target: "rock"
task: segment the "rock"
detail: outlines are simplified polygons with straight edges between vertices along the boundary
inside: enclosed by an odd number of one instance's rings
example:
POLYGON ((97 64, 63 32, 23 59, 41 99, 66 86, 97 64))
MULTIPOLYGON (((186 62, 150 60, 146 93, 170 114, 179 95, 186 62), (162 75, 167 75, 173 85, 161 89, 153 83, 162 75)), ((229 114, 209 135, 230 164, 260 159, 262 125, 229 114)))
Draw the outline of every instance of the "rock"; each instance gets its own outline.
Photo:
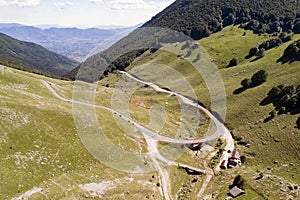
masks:
POLYGON ((288 185, 288 189, 290 190, 294 190, 294 187, 292 185, 288 185))
POLYGON ((281 188, 280 191, 282 192, 286 192, 288 191, 283 188, 281 188))
POLYGON ((297 190, 298 189, 298 185, 294 185, 294 189, 297 190))
POLYGON ((278 184, 283 185, 284 184, 283 181, 279 181, 281 182, 278 184))

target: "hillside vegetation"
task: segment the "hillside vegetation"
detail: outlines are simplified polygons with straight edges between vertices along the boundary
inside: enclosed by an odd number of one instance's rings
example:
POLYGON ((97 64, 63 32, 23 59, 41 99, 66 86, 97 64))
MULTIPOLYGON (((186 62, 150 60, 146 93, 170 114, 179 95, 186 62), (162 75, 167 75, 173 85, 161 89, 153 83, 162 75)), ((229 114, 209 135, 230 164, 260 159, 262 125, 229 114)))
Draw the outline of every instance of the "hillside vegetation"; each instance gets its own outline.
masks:
POLYGON ((256 33, 275 33, 280 31, 281 29, 285 32, 292 31, 295 33, 300 33, 300 14, 300 7, 298 1, 288 0, 290 1, 282 0, 250 1, 248 0, 218 0, 214 1, 208 0, 178 0, 143 25, 145 26, 164 27, 176 30, 190 36, 195 39, 200 39, 218 31, 222 30, 222 28, 233 24, 238 25, 247 30, 252 30, 256 33))
MULTIPOLYGON (((79 79, 83 80, 94 81, 103 78, 102 74, 107 74, 119 69, 124 69, 141 53, 133 53, 144 51, 148 48, 157 49, 161 47, 161 43, 176 42, 180 41, 185 38, 173 32, 161 29, 165 28, 177 31, 197 40, 218 32, 230 25, 237 25, 242 28, 247 32, 249 30, 258 35, 266 33, 273 39, 277 35, 282 32, 290 34, 293 33, 299 33, 300 23, 300 7, 297 1, 290 0, 286 1, 282 0, 268 1, 234 0, 229 1, 225 0, 218 0, 214 1, 204 0, 178 0, 143 25, 141 30, 134 31, 130 34, 105 51, 91 57, 84 61, 81 65, 66 76, 67 78, 76 79, 77 72, 81 68, 79 79), (131 50, 130 53, 122 49, 131 50), (117 57, 111 56, 120 53, 117 57), (158 27, 159 29, 151 28, 149 27, 158 27), (113 64, 118 62, 118 66, 113 64)), ((256 44, 262 54, 264 50, 260 44, 256 44)), ((247 52, 246 57, 251 48, 247 48, 247 52)), ((252 40, 244 42, 249 43, 252 40)), ((265 39, 261 42, 267 42, 265 39)))
MULTIPOLYGON (((300 160, 299 149, 299 136, 300 132, 296 123, 299 117, 299 112, 292 112, 276 113, 270 120, 270 112, 276 107, 271 104, 262 104, 272 88, 281 85, 292 89, 291 97, 298 95, 300 81, 299 66, 299 62, 295 61, 291 63, 282 63, 277 61, 284 53, 287 47, 294 44, 300 37, 299 33, 294 35, 292 40, 279 46, 266 51, 264 57, 259 59, 253 58, 245 58, 251 48, 269 40, 274 37, 266 34, 260 36, 249 30, 245 31, 237 26, 230 26, 225 28, 221 31, 198 41, 207 51, 213 57, 210 59, 223 69, 220 70, 225 85, 227 100, 227 107, 226 124, 232 133, 236 141, 237 148, 247 159, 243 166, 234 170, 225 171, 215 178, 208 190, 207 194, 217 193, 217 199, 223 199, 227 197, 228 188, 237 174, 241 174, 246 180, 246 194, 238 199, 277 199, 279 194, 282 199, 295 196, 298 191, 289 191, 288 185, 300 184, 299 173, 300 160), (247 78, 251 78, 256 74, 262 70, 268 74, 263 77, 265 81, 254 85, 248 89, 238 94, 234 94, 235 90, 241 87, 241 81, 247 78), (230 68, 224 68, 233 57, 241 61, 238 65, 230 68), (275 178, 269 179, 264 179, 257 181, 255 179, 260 173, 275 178), (284 183, 281 186, 277 184, 281 181, 284 183), (273 186, 276 185, 276 189, 272 190, 273 186), (287 192, 280 192, 281 189, 285 191, 287 192), (219 183, 223 180, 223 184, 219 183)), ((210 97, 209 93, 204 85, 203 79, 180 57, 161 50, 154 52, 148 50, 132 62, 132 63, 126 70, 132 72, 147 63, 160 63, 171 67, 182 74, 189 81, 197 95, 198 99, 206 106, 210 107, 210 97)), ((156 76, 156 80, 162 80, 173 84, 175 81, 161 73, 157 72, 156 76)))
POLYGON ((2 64, 9 63, 16 63, 16 68, 21 68, 19 64, 35 70, 42 71, 42 72, 58 76, 62 76, 71 70, 78 64, 77 61, 72 60, 64 56, 55 53, 50 51, 39 45, 33 43, 21 41, 10 37, 4 34, 0 33, 0 59, 2 64))
MULTIPOLYGON (((114 169, 100 162, 91 155, 81 141, 74 122, 72 104, 56 98, 40 81, 45 79, 61 95, 67 98, 72 98, 72 91, 74 83, 45 77, 5 67, 0 72, 0 172, 0 199, 11 199, 15 198, 24 199, 116 199, 125 195, 125 199, 141 199, 146 196, 156 199, 160 198, 159 188, 155 185, 158 181, 156 171, 149 174, 129 174, 114 169)), ((115 120, 113 114, 102 109, 96 109, 96 114, 103 131, 115 146, 131 152, 144 150, 144 142, 133 137, 132 125, 125 121, 123 127, 128 126, 128 134, 121 130, 115 120)), ((106 105, 110 104, 111 89, 100 85, 97 89, 97 104, 106 105)))

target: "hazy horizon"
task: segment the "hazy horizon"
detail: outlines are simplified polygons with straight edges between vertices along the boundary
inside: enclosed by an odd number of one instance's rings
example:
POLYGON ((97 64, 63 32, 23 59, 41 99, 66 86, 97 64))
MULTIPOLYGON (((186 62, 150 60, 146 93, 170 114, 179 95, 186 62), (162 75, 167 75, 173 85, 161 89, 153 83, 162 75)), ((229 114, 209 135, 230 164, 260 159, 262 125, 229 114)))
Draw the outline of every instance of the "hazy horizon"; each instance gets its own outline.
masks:
POLYGON ((175 0, 76 0, 78 1, 70 0, 57 1, 43 0, 17 0, 13 1, 5 0, 0 0, 0 10, 1 14, 0 19, 0 23, 17 23, 31 26, 50 25, 54 25, 58 27, 74 27, 85 28, 101 26, 121 26, 130 27, 148 21, 153 16, 171 4, 175 0))

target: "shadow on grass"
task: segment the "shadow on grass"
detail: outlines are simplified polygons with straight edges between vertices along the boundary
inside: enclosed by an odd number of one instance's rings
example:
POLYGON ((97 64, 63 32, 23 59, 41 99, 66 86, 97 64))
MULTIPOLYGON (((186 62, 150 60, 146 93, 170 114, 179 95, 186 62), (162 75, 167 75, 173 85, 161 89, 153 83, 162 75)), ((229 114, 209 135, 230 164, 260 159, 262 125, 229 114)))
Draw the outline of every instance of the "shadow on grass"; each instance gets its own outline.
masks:
POLYGON ((267 97, 261 101, 260 105, 263 106, 267 105, 271 103, 273 103, 274 99, 270 98, 271 97, 267 97))
POLYGON ((233 91, 233 94, 240 94, 246 90, 248 88, 241 87, 233 91))
POLYGON ((269 116, 265 119, 264 120, 263 122, 266 123, 270 121, 275 117, 273 116, 269 116))

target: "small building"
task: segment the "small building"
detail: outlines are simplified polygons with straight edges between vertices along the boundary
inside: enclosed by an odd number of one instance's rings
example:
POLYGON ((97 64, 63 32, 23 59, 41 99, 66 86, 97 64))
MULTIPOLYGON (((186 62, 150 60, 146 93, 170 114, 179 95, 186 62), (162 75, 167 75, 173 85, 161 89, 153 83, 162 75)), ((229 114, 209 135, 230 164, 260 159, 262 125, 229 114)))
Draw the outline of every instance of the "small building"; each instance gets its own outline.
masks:
POLYGON ((229 192, 230 196, 232 196, 234 198, 239 196, 245 193, 244 190, 243 190, 236 186, 235 185, 232 189, 231 188, 229 192))
POLYGON ((228 168, 236 167, 237 166, 241 165, 240 155, 238 151, 234 150, 231 155, 231 156, 228 161, 228 168))

